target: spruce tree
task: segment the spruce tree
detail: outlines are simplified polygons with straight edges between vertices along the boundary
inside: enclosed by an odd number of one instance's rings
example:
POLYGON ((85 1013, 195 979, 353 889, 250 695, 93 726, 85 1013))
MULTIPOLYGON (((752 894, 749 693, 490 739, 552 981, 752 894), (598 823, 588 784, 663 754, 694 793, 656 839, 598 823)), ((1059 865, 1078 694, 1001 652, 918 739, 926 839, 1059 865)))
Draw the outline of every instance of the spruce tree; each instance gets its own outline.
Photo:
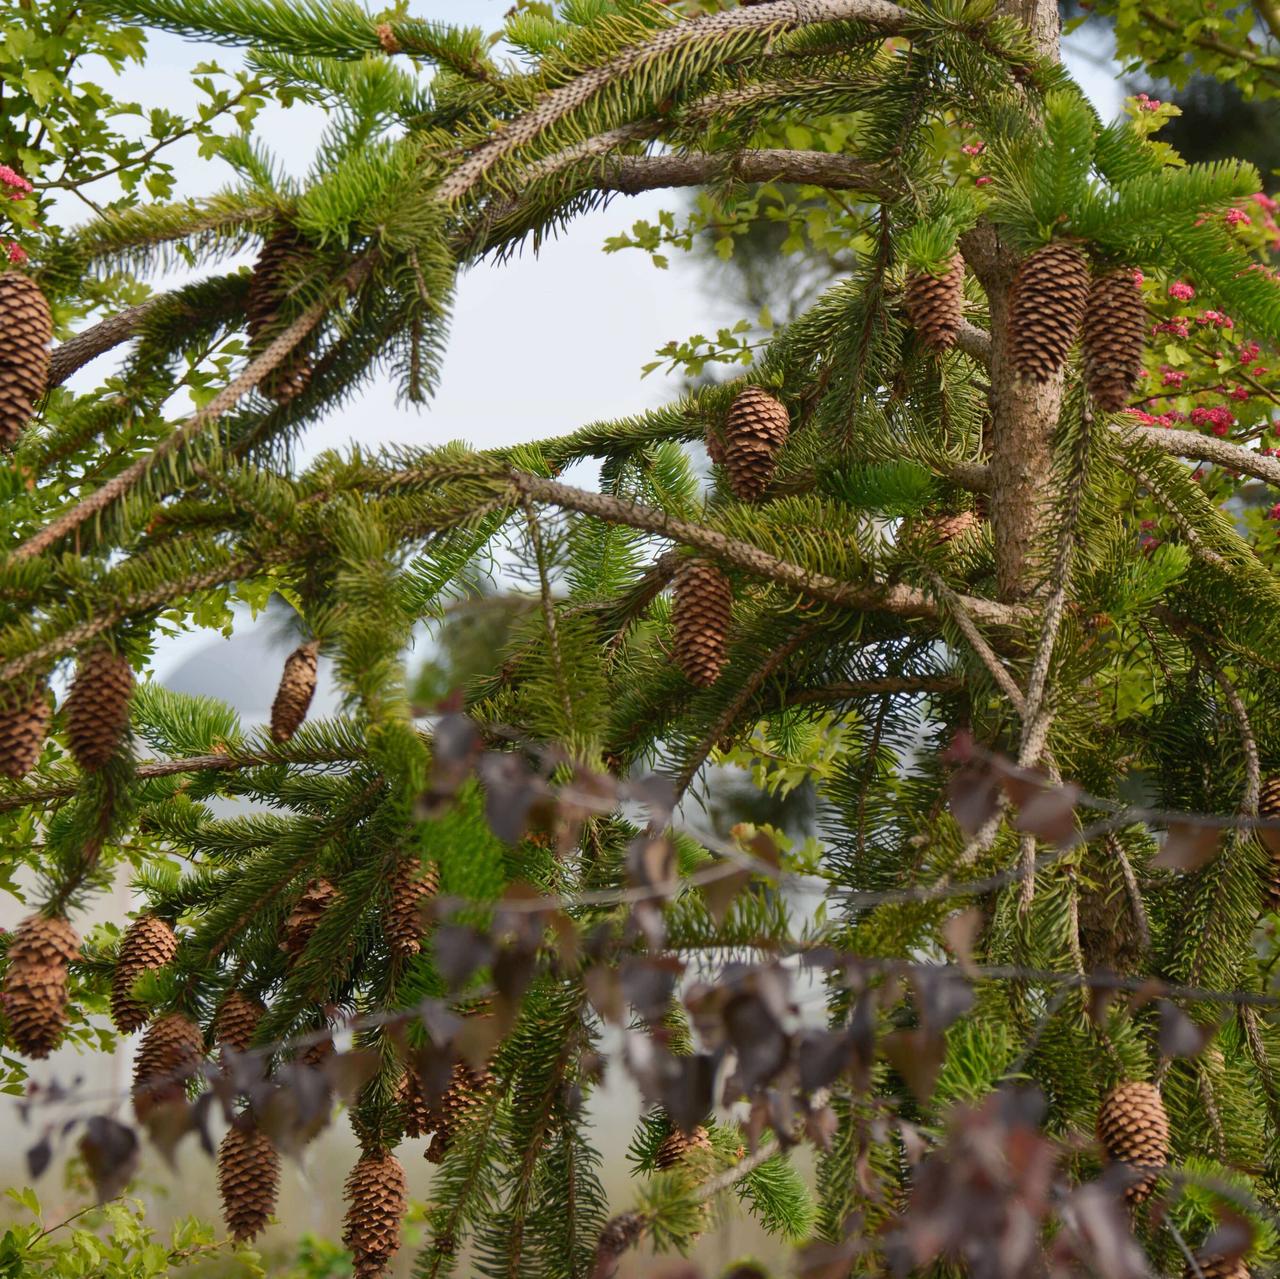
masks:
MULTIPOLYGON (((381 1274, 402 1245, 404 1133, 429 1133, 435 1173, 416 1275, 608 1276, 635 1245, 684 1250, 737 1198, 824 1275, 948 1264, 1013 1276, 1054 1269, 1223 1273, 1275 1261, 1280 1107, 1272 966, 1280 617, 1271 526, 1238 508, 1243 477, 1280 484, 1262 372, 1246 396, 1266 449, 1159 421, 1137 376, 1142 305, 1195 298, 1215 342, 1280 344, 1280 287, 1238 226, 1260 176, 1243 163, 1181 166, 1141 113, 1104 124, 1058 62, 1057 8, 1043 0, 775 0, 747 5, 608 0, 516 5, 502 33, 521 60, 502 59, 483 34, 331 0, 90 0, 94 15, 247 48, 251 71, 330 111, 312 171, 296 182, 247 138, 224 146, 237 182, 197 200, 113 207, 35 251, 23 272, 55 305, 91 279, 182 260, 203 271, 55 347, 49 390, 9 452, 0 668, 6 821, 41 881, 4 978, 14 1047, 41 1056, 84 1002, 112 994, 144 1032, 134 1096, 138 1121, 162 1144, 203 1126, 215 1095, 234 1122, 221 1163, 231 1229, 252 1236, 269 1215, 278 1153, 296 1153, 343 1096, 362 1152, 349 1178, 346 1235, 361 1275, 381 1274), (321 414, 382 374, 419 402, 435 384, 458 269, 539 240, 619 192, 705 187, 722 207, 781 196, 857 247, 846 273, 769 340, 744 376, 703 384, 669 407, 509 449, 355 448, 294 468, 289 447, 321 414), (295 609, 305 639, 286 667, 272 725, 247 730, 226 707, 136 679, 166 625, 216 622, 275 593, 295 609), (415 720, 403 665, 410 635, 502 555, 532 584, 487 675, 415 720), (817 779, 818 838, 800 850, 763 827, 716 838, 691 803, 719 758, 748 761, 768 788, 817 779), (588 1103, 617 1041, 647 1103, 633 1140, 637 1202, 606 1204, 588 1103), (128 858, 146 908, 177 940, 152 959, 73 933, 75 918, 128 858), (123 371, 94 393, 56 390, 73 369, 128 343, 123 371), (334 718, 307 716, 318 653, 332 660, 344 701, 334 718), (193 366, 235 341, 193 414, 172 407, 193 366), (813 1193, 788 1158, 800 1140, 822 1152, 813 1193), (582 461, 599 463, 598 491, 557 478, 582 461), (48 732, 46 689, 79 671, 48 732), (259 810, 228 818, 215 799, 253 800, 259 810), (226 255, 248 249, 255 268, 219 270, 226 255)), ((137 1153, 130 1126, 95 1115, 84 1134, 103 1186, 137 1153)), ((27 371, 36 334, 9 316, 0 361, 27 371)), ((1190 425, 1225 420, 1197 402, 1190 425)))

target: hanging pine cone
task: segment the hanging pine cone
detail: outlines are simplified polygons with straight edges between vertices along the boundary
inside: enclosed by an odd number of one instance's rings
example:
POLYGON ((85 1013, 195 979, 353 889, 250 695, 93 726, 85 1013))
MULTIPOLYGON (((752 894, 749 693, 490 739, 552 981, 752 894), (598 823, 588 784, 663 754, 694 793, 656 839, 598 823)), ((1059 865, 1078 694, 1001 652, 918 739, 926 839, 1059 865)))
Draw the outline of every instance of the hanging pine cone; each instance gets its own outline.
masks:
POLYGON ((712 1146, 708 1132, 703 1126, 697 1126, 692 1133, 686 1133, 677 1128, 672 1130, 657 1149, 654 1158, 656 1169, 666 1171, 686 1162, 691 1158, 696 1158, 698 1152, 711 1152, 712 1146))
POLYGON ((148 1020, 148 1008, 132 994, 134 984, 142 973, 161 968, 174 957, 178 944, 173 928, 166 922, 152 915, 142 915, 131 924, 123 936, 118 952, 112 981, 111 1016, 116 1027, 122 1034, 129 1034, 141 1028, 148 1020))
POLYGON ((337 891, 327 879, 319 878, 310 883, 296 903, 286 921, 280 948, 295 960, 306 947, 325 911, 337 895, 337 891))
POLYGON ((428 1101, 417 1070, 410 1064, 402 1074, 397 1089, 397 1101, 403 1111, 403 1133, 406 1137, 419 1138, 430 1134, 436 1126, 437 1118, 428 1101))
MULTIPOLYGON (((246 315, 250 356, 260 355, 282 327, 282 310, 288 295, 290 277, 308 258, 310 249, 305 240, 292 228, 282 228, 272 234, 264 243, 254 267, 246 302, 246 315)), ((281 404, 287 404, 308 387, 313 372, 310 356, 301 344, 284 358, 259 384, 263 393, 281 404)))
POLYGON ((37 284, 21 272, 0 272, 0 448, 10 448, 32 417, 35 403, 45 392, 49 376, 53 327, 49 305, 37 284))
POLYGON ((1102 411, 1117 412, 1125 407, 1142 373, 1148 315, 1145 301, 1132 268, 1112 272, 1096 280, 1089 294, 1081 336, 1086 380, 1091 397, 1102 411))
POLYGON ((304 721, 315 691, 317 680, 318 644, 311 642, 298 646, 287 658, 282 676, 271 710, 271 734, 274 741, 283 743, 290 740, 304 721))
POLYGON ((402 959, 410 958, 420 952, 423 933, 422 907, 439 893, 439 874, 434 864, 424 865, 417 857, 405 857, 397 866, 393 880, 390 898, 383 914, 383 925, 388 944, 393 954, 402 959))
MULTIPOLYGON (((1249 1269, 1243 1257, 1227 1258, 1220 1256, 1197 1256, 1196 1260, 1202 1279, 1250 1279, 1249 1269)), ((1189 1264, 1184 1267, 1183 1279, 1197 1279, 1195 1269, 1189 1264)))
POLYGON ((1149 1195, 1167 1161, 1169 1138, 1168 1118, 1158 1089, 1150 1083, 1131 1081, 1120 1084, 1108 1093, 1099 1111, 1097 1126, 1099 1139, 1109 1159, 1127 1165, 1136 1176, 1126 1190, 1126 1199, 1135 1206, 1149 1195))
POLYGON ((724 459, 730 489, 740 501, 757 501, 770 486, 776 466, 776 458, 790 432, 790 418, 786 407, 770 393, 757 386, 747 386, 735 398, 727 416, 724 429, 724 459))
POLYGON ((712 561, 695 558, 683 560, 675 578, 674 625, 674 655, 676 663, 689 681, 698 687, 707 687, 715 683, 725 663, 728 635, 732 619, 733 592, 729 579, 712 561))
POLYGON ((433 1137, 424 1158, 435 1164, 441 1163, 458 1133, 468 1125, 481 1105, 485 1094, 495 1081, 487 1070, 476 1070, 466 1063, 459 1062, 454 1065, 450 1082, 433 1117, 433 1137))
POLYGON ((724 465, 726 460, 726 445, 722 429, 717 427, 708 426, 704 435, 704 444, 709 460, 716 466, 724 465))
POLYGON ((332 1038, 327 1038, 308 1046, 302 1053, 298 1059, 303 1065, 311 1069, 321 1069, 329 1059, 335 1055, 336 1049, 332 1038))
POLYGON ((912 273, 907 280, 903 302, 908 321, 926 347, 935 352, 944 351, 954 346, 963 317, 963 284, 965 276, 965 262, 959 254, 954 254, 942 274, 938 275, 925 271, 912 273))
POLYGON ((647 1228, 645 1218, 636 1212, 624 1212, 613 1217, 605 1224, 598 1238, 594 1268, 592 1272, 592 1279, 611 1279, 616 1274, 618 1263, 625 1253, 642 1238, 647 1228))
POLYGON ((47 734, 52 708, 42 681, 32 690, 9 689, 0 695, 0 774, 13 779, 20 779, 33 769, 39 760, 47 734))
POLYGON ((345 1197, 350 1205, 346 1215, 343 1241, 353 1254, 354 1272, 357 1279, 371 1279, 384 1273, 390 1261, 399 1250, 401 1239, 401 1223, 407 1208, 407 1191, 405 1173, 398 1159, 389 1152, 365 1151, 352 1170, 345 1184, 345 1197))
POLYGON ((254 1126, 243 1129, 233 1125, 226 1133, 219 1147, 217 1161, 217 1178, 224 1220, 235 1243, 251 1241, 265 1229, 274 1210, 279 1186, 280 1168, 279 1155, 268 1137, 254 1126))
POLYGON ((43 1060, 59 1043, 65 1030, 69 962, 79 953, 80 939, 65 917, 32 915, 23 920, 16 929, 9 947, 3 985, 3 1000, 12 1043, 23 1056, 43 1060))
POLYGON ((245 1053, 249 1048, 258 1024, 265 1012, 264 1006, 234 988, 226 996, 217 1012, 214 1022, 214 1040, 238 1053, 245 1053))
MULTIPOLYGON (((1264 909, 1280 910, 1280 826, 1266 831, 1264 841, 1270 855, 1268 865, 1264 873, 1264 909)), ((1260 788, 1258 812, 1259 818, 1274 821, 1280 821, 1280 775, 1267 778, 1260 788)))
POLYGON ((158 1105, 182 1101, 186 1098, 188 1081, 195 1073, 203 1053, 203 1039, 199 1028, 186 1016, 174 1012, 151 1023, 144 1036, 135 1061, 133 1084, 133 1101, 135 1113, 140 1121, 145 1122, 147 1115, 158 1105))
POLYGON ((67 735, 72 754, 82 769, 92 772, 102 768, 117 754, 128 725, 130 701, 134 687, 134 676, 128 660, 102 644, 87 651, 81 658, 67 703, 67 735))
POLYGON ((921 522, 921 526, 927 534, 928 540, 937 545, 943 545, 951 542, 980 527, 982 520, 978 513, 972 509, 958 512, 926 516, 921 522))
POLYGON ((1014 283, 1009 316, 1009 339, 1014 369, 1021 377, 1042 383, 1050 380, 1065 364, 1083 315, 1089 289, 1089 268, 1084 254, 1072 245, 1054 242, 1036 251, 1024 260, 1014 283))

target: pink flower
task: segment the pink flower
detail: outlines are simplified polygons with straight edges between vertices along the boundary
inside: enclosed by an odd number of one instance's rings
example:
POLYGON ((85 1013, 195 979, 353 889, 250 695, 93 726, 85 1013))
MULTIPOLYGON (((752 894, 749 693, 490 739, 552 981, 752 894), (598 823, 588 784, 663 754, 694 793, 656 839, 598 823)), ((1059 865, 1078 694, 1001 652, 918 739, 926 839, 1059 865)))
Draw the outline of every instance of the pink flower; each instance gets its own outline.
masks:
POLYGON ((1189 335, 1189 324, 1187 320, 1179 318, 1154 325, 1152 330, 1153 334, 1162 333, 1168 333, 1176 337, 1186 339, 1189 335))
POLYGON ((8 165, 0 164, 0 182, 13 189, 15 193, 11 198, 16 199, 21 199, 33 190, 32 184, 25 178, 8 165))
POLYGON ((1272 506, 1266 513, 1266 518, 1273 520, 1280 520, 1280 503, 1272 506))
POLYGON ((1268 367, 1261 364, 1259 364, 1252 368, 1251 372, 1253 376, 1258 377, 1265 375, 1268 371, 1268 367))
POLYGON ((1242 210, 1234 208, 1227 210, 1225 216, 1225 221, 1229 226, 1242 225, 1252 225, 1252 219, 1242 210))
POLYGON ((993 180, 991 176, 987 175, 984 175, 977 178, 974 184, 979 187, 989 185, 993 180))
POLYGON ((1154 111, 1159 109, 1162 104, 1161 100, 1152 98, 1145 93, 1138 93, 1137 98, 1139 109, 1145 111, 1154 111))
POLYGON ((1249 399, 1251 394, 1250 390, 1244 386, 1236 386, 1229 391, 1230 398, 1240 401, 1249 399))
POLYGON ((1194 424, 1200 426, 1209 426, 1213 434, 1220 436, 1225 436, 1236 422, 1235 416, 1225 407, 1208 408, 1204 407, 1198 407, 1191 410, 1190 421, 1194 424))
POLYGON ((1163 365, 1161 369, 1163 386, 1180 388, 1189 376, 1188 372, 1173 369, 1171 366, 1163 365))
POLYGON ((1176 281, 1170 285, 1168 291, 1169 295, 1177 300, 1184 301, 1190 300, 1195 297, 1195 291, 1192 286, 1182 281, 1176 281))
POLYGON ((1157 526, 1157 522, 1152 519, 1143 519, 1140 523, 1140 528, 1144 531, 1154 530, 1157 526))
POLYGON ((1248 363, 1256 358, 1260 352, 1260 347, 1257 342, 1253 340, 1240 344, 1238 355, 1241 363, 1248 363))
POLYGON ((29 259, 29 255, 16 241, 8 243, 7 252, 8 261, 12 264, 20 265, 25 264, 29 259))
POLYGON ((983 154, 986 148, 986 144, 980 141, 979 142, 963 145, 961 149, 964 154, 971 156, 977 156, 983 154))
POLYGON ((1280 209, 1280 203, 1264 193, 1260 192, 1251 197, 1253 202, 1267 212, 1273 214, 1280 209))
POLYGON ((1136 408, 1125 410, 1137 418, 1142 423, 1155 426, 1170 427, 1173 423, 1173 414, 1156 416, 1136 408))
POLYGON ((1216 310, 1208 309, 1196 318, 1196 323, 1202 325, 1210 324, 1229 329, 1235 325, 1232 318, 1216 310))
POLYGON ((1145 282, 1145 274, 1139 269, 1134 269, 1133 274, 1133 281, 1135 288, 1141 288, 1145 282))

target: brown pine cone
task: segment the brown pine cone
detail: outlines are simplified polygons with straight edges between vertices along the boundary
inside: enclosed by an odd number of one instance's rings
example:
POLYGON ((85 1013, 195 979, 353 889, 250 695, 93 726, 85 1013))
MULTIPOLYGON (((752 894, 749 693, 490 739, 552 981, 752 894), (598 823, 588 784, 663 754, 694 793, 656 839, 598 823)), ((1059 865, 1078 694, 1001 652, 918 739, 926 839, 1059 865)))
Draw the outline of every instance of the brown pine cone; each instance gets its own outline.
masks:
POLYGON ((437 1120, 436 1116, 429 1104, 416 1068, 409 1064, 402 1074, 397 1089, 397 1101, 403 1110, 403 1135, 410 1138, 418 1138, 428 1135, 434 1130, 437 1120))
POLYGON ((729 579, 712 561, 698 558, 685 558, 677 572, 674 583, 674 657, 677 665, 691 683, 699 687, 709 687, 717 680, 726 660, 728 637, 732 620, 733 592, 729 579))
POLYGON ((953 255, 943 273, 938 276, 926 271, 914 272, 908 277, 903 302, 907 318, 923 344, 933 352, 942 352, 954 346, 963 318, 963 284, 965 276, 965 262, 958 253, 953 255))
POLYGON ((975 510, 965 510, 955 513, 926 516, 920 522, 920 527, 928 534, 929 540, 938 545, 943 545, 951 542, 980 527, 983 520, 975 510))
POLYGON ((396 868, 389 900, 383 914, 383 926, 389 947, 393 954, 402 959, 410 958, 420 952, 423 933, 422 907, 439 893, 439 873, 434 864, 424 864, 414 855, 402 859, 396 868))
POLYGON ((183 1101, 187 1095, 188 1082, 195 1074, 203 1054, 203 1039, 199 1027, 183 1014, 173 1013, 152 1022, 145 1033, 135 1061, 133 1084, 133 1101, 135 1113, 142 1123, 155 1107, 163 1104, 183 1101))
POLYGON ((429 1161, 436 1164, 441 1163, 458 1133, 472 1121, 494 1079, 487 1070, 476 1070, 464 1062, 459 1062, 454 1065, 450 1083, 433 1118, 433 1137, 424 1157, 429 1161))
POLYGON ((777 456, 790 432, 790 416, 785 406, 771 394, 758 386, 746 386, 735 398, 726 419, 724 429, 724 462, 730 489, 740 501, 757 501, 766 491, 773 479, 777 456))
POLYGON ((80 939, 65 917, 32 915, 19 924, 10 942, 3 984, 3 999, 11 1041, 20 1054, 35 1059, 45 1059, 61 1041, 67 1022, 68 963, 79 953, 80 939))
POLYGON ((1167 1161, 1169 1142, 1168 1118, 1158 1089, 1150 1083, 1131 1081, 1120 1084, 1108 1093, 1099 1111, 1097 1126, 1099 1140, 1109 1159, 1126 1165, 1139 1177, 1126 1189, 1126 1199, 1135 1206, 1149 1195, 1167 1161))
POLYGON ((50 368, 53 327, 49 305, 38 285, 28 277, 16 271, 0 272, 0 448, 11 448, 33 415, 35 402, 46 392, 50 368))
POLYGON ((240 1243, 252 1240, 264 1230, 275 1208, 279 1185, 280 1157, 269 1138, 254 1126, 243 1128, 233 1125, 226 1133, 219 1147, 217 1159, 217 1178, 224 1220, 235 1242, 240 1243))
POLYGON ((1095 281, 1089 294, 1081 336, 1086 380, 1090 394, 1101 410, 1115 413, 1126 406, 1142 374, 1148 316, 1146 304, 1132 267, 1106 274, 1095 281))
POLYGON ((147 1007, 133 995, 133 985, 142 973, 161 968, 171 960, 176 952, 178 944, 173 928, 166 922, 152 915, 145 914, 138 917, 125 932, 119 947, 112 981, 111 1014, 114 1024, 121 1033, 130 1034, 145 1025, 149 1015, 147 1007))
POLYGON ((129 706, 134 687, 134 675, 127 659, 103 645, 97 645, 82 655, 66 705, 68 742, 77 763, 86 771, 95 771, 105 766, 119 750, 129 723, 129 706))
POLYGON ((0 775, 19 780, 33 769, 38 762, 47 736, 52 707, 44 685, 41 681, 32 689, 7 689, 0 697, 0 775))
MULTIPOLYGON (((310 254, 310 246, 294 229, 280 228, 266 239, 254 267, 246 302, 246 315, 250 356, 255 357, 261 354, 284 326, 282 313, 291 283, 290 277, 303 267, 310 254)), ((306 389, 310 382, 313 370, 311 359, 304 343, 285 356, 279 365, 262 379, 260 387, 263 393, 281 404, 287 404, 306 389)))
MULTIPOLYGON (((1243 1257, 1229 1258, 1218 1256, 1197 1256, 1196 1260, 1202 1279, 1250 1279, 1249 1267, 1243 1257)), ((1184 1267, 1183 1279, 1197 1279, 1195 1269, 1189 1264, 1184 1267)))
POLYGON ((657 1149, 654 1159, 656 1168, 660 1170, 669 1170, 687 1161, 699 1152, 710 1152, 713 1148, 707 1130, 701 1126, 697 1126, 692 1133, 686 1133, 677 1128, 672 1130, 657 1149))
POLYGON ((304 951, 324 913, 337 895, 337 891, 327 879, 319 878, 310 883, 296 903, 286 921, 280 948, 294 960, 304 951))
POLYGON ((215 1042, 239 1053, 244 1053, 249 1049, 256 1029, 265 1012, 263 1005, 246 996, 240 990, 232 989, 224 999, 215 1016, 213 1030, 215 1042))
POLYGON ((290 740, 304 721, 316 688, 318 659, 318 644, 313 641, 300 646, 291 653, 287 659, 271 712, 271 734, 274 741, 283 743, 290 740))
MULTIPOLYGON (((1269 853, 1269 862, 1264 874, 1264 909, 1280 910, 1280 826, 1264 831, 1263 842, 1269 853)), ((1258 814, 1259 818, 1274 821, 1280 820, 1280 775, 1265 778, 1260 788, 1258 814)))
POLYGON ((400 1247, 402 1221, 407 1209, 407 1188, 404 1169, 391 1152, 365 1151, 346 1180, 345 1197, 350 1205, 346 1215, 343 1241, 353 1254, 354 1272, 357 1279, 372 1279, 383 1274, 400 1247))
POLYGON ((1084 313, 1089 287, 1089 267, 1084 254, 1073 245, 1054 242, 1034 252, 1023 261, 1013 286, 1009 317, 1009 340, 1014 370, 1023 378, 1043 383, 1055 376, 1065 364, 1084 313))

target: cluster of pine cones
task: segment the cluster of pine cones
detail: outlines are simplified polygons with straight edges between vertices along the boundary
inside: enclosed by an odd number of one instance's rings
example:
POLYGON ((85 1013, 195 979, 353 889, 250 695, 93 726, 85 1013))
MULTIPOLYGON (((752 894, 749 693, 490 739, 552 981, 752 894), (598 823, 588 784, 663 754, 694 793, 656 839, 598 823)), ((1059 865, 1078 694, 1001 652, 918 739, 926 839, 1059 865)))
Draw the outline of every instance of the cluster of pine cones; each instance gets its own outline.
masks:
MULTIPOLYGON (((1011 294, 1008 332, 1012 363, 1019 376, 1031 382, 1047 382, 1063 368, 1078 333, 1081 339, 1087 388, 1095 403, 1106 412, 1124 409, 1142 372, 1147 322, 1146 306, 1133 268, 1120 268, 1091 279, 1089 261, 1079 246, 1055 241, 1030 254, 1021 265, 1011 294)), ((903 301, 906 316, 923 344, 938 353, 955 345, 962 323, 965 264, 958 253, 952 256, 940 273, 915 272, 908 278, 903 301)))

